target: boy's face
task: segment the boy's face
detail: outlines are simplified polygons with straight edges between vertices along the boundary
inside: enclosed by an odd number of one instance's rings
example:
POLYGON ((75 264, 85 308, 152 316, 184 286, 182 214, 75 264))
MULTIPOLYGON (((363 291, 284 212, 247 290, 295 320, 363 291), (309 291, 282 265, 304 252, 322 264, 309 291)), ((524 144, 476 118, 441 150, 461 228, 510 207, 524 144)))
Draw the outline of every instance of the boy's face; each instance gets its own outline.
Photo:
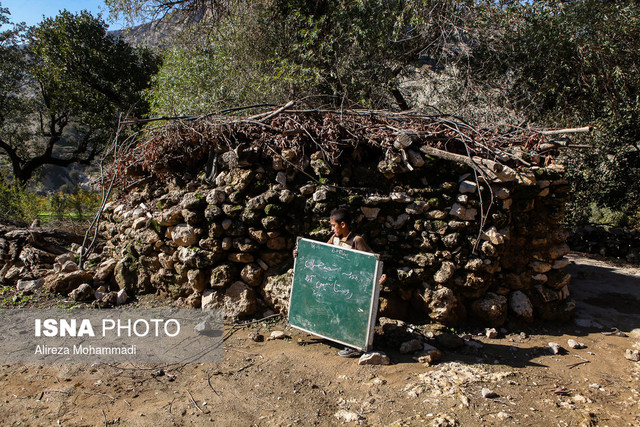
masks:
POLYGON ((347 224, 344 222, 338 222, 334 219, 330 219, 330 222, 331 228, 334 234, 339 237, 343 237, 347 235, 348 235, 349 228, 347 224))

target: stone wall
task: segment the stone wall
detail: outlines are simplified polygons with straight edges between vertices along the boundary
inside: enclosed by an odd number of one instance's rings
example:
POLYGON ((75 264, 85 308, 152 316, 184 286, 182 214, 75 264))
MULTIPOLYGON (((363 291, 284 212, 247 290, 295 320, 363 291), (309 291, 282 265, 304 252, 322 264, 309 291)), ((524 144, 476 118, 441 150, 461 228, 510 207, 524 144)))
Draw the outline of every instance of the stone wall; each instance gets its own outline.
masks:
POLYGON ((321 147, 269 150, 249 145, 216 145, 207 164, 156 178, 135 190, 124 192, 106 207, 99 232, 107 241, 102 257, 112 264, 94 285, 108 284, 126 289, 129 295, 151 292, 164 293, 190 306, 224 307, 229 317, 261 316, 267 310, 286 311, 294 248, 297 235, 325 241, 330 237, 328 214, 334 207, 347 206, 356 219, 354 227, 382 257, 388 278, 380 295, 380 315, 419 322, 432 320, 453 325, 473 319, 494 327, 509 321, 566 320, 576 307, 569 297, 569 275, 564 273, 567 234, 559 224, 570 189, 559 165, 534 165, 511 176, 489 179, 467 165, 430 156, 418 140, 395 148, 379 149, 357 146, 344 150, 337 165, 329 162, 321 147))

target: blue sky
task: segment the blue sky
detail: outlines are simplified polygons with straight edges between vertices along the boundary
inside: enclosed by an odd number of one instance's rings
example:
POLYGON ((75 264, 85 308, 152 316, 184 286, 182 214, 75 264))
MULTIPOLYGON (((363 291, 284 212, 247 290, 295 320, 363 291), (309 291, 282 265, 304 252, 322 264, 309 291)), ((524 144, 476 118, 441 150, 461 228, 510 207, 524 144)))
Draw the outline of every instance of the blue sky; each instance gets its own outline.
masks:
MULTIPOLYGON (((101 12, 103 20, 107 20, 108 14, 106 6, 103 0, 0 0, 0 3, 3 8, 8 8, 11 14, 10 18, 12 22, 26 22, 27 25, 34 25, 42 21, 43 17, 53 17, 57 15, 59 11, 65 9, 74 13, 84 10, 88 10, 95 16, 101 12)), ((121 28, 121 25, 107 22, 113 30, 121 28)))

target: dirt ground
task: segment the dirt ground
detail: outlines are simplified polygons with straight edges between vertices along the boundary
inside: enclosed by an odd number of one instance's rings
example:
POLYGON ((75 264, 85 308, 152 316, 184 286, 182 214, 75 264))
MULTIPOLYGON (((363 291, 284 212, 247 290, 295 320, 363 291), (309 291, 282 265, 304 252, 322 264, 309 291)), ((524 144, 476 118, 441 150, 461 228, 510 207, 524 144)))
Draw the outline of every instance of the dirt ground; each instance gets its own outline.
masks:
MULTIPOLYGON (((336 357, 336 345, 287 328, 284 323, 261 322, 247 327, 226 329, 224 362, 217 364, 195 364, 175 366, 89 365, 30 365, 16 364, 0 366, 0 413, 3 425, 124 425, 128 426, 213 425, 337 425, 341 424, 462 426, 499 425, 574 426, 640 426, 640 363, 625 359, 625 349, 640 349, 640 269, 573 254, 567 271, 574 277, 570 289, 578 304, 574 322, 560 326, 541 325, 502 331, 497 338, 486 338, 483 329, 454 331, 472 342, 456 350, 444 350, 441 362, 429 367, 393 349, 383 349, 391 357, 392 365, 358 365, 357 360, 336 357), (247 336, 256 331, 267 337, 275 330, 283 330, 290 338, 255 342, 247 336), (565 354, 552 355, 547 343, 556 342, 566 349, 565 354), (571 349, 567 343, 570 338, 587 345, 584 349, 571 349), (623 334, 604 334, 617 327, 623 334)), ((435 336, 445 331, 435 328, 435 336)))

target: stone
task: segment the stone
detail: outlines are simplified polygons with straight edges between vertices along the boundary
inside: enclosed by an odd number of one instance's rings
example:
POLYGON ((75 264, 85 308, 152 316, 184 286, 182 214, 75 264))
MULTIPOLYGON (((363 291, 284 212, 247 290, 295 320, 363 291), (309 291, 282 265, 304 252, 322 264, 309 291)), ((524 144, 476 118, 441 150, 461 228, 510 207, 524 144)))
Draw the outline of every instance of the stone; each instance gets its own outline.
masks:
POLYGON ((61 268, 61 272, 64 273, 68 273, 73 272, 78 270, 78 265, 73 261, 69 260, 62 264, 61 268))
POLYGON ((552 265, 544 262, 539 261, 535 261, 529 264, 529 265, 534 272, 539 273, 546 273, 552 269, 552 265))
POLYGON ((223 191, 219 189, 212 189, 206 197, 206 203, 210 205, 216 205, 220 204, 224 202, 226 198, 226 193, 223 191))
POLYGON ((521 291, 517 290, 512 292, 509 296, 509 309, 518 317, 524 320, 529 323, 533 321, 533 307, 529 298, 526 294, 521 291))
POLYGON ((365 200, 365 204, 375 206, 380 204, 387 203, 391 201, 391 197, 384 195, 369 195, 365 200))
POLYGON ((435 336, 435 338, 439 346, 448 350, 456 350, 463 347, 465 345, 465 341, 457 335, 447 332, 445 332, 435 336))
POLYGON ((400 349, 399 348, 400 353, 405 354, 412 353, 423 349, 423 343, 418 339, 412 339, 414 340, 407 341, 401 344, 400 349))
POLYGON ((282 331, 272 331, 269 337, 269 340, 277 340, 286 338, 288 336, 282 331))
POLYGON ((269 239, 267 242, 267 247, 272 250, 276 250, 278 251, 283 250, 287 248, 287 241, 285 237, 274 237, 276 238, 269 239))
POLYGON ((498 331, 494 328, 486 328, 485 331, 485 336, 490 339, 493 339, 498 338, 498 331))
POLYGON ((570 247, 566 244, 562 244, 557 246, 556 246, 549 249, 549 257, 554 260, 562 258, 570 252, 570 247))
POLYGON ((631 361, 638 362, 640 362, 640 350, 634 349, 626 349, 625 352, 625 358, 631 361))
POLYGON ((192 270, 188 270, 187 275, 188 283, 195 292, 202 293, 205 288, 206 284, 206 279, 205 275, 203 271, 199 269, 192 270))
POLYGON ((117 263, 117 260, 113 258, 109 258, 101 263, 96 270, 94 274, 94 280, 106 282, 113 274, 115 267, 117 263))
POLYGON ((498 231, 496 227, 492 226, 482 234, 482 239, 487 240, 494 245, 500 245, 504 243, 508 235, 508 231, 503 231, 505 232, 498 231))
POLYGON ((117 292, 116 299, 116 305, 121 305, 125 304, 128 300, 128 295, 125 289, 121 289, 117 292))
POLYGON ((256 342, 263 342, 264 340, 264 336, 259 333, 255 331, 253 331, 248 334, 248 338, 253 341, 256 342))
POLYGON ((84 283, 88 283, 93 281, 93 276, 88 272, 79 270, 69 273, 63 273, 45 278, 45 287, 54 293, 58 293, 66 295, 84 283))
POLYGON ((161 226, 175 226, 183 221, 182 213, 182 209, 178 206, 173 207, 168 209, 162 210, 159 214, 154 217, 155 221, 161 226))
POLYGON ((348 411, 344 409, 339 409, 334 415, 335 418, 344 423, 354 423, 359 421, 363 419, 363 417, 354 412, 348 411))
POLYGON ((259 286, 262 282, 263 277, 264 273, 262 269, 259 265, 251 263, 244 266, 241 272, 241 277, 244 282, 253 287, 259 286))
POLYGON ((551 353, 555 355, 560 354, 563 350, 563 348, 557 343, 553 342, 549 342, 548 345, 548 347, 551 353))
POLYGON ((16 285, 16 289, 26 295, 34 293, 37 290, 41 288, 44 284, 44 279, 37 279, 33 280, 18 280, 16 285))
POLYGON ((232 262, 239 263, 253 263, 255 259, 253 255, 249 253, 240 252, 238 253, 232 253, 228 255, 227 259, 232 262))
POLYGON ((361 210, 366 219, 371 220, 375 220, 378 216, 380 212, 381 208, 367 207, 369 206, 364 206, 360 208, 362 209, 361 210))
POLYGON ((117 301, 117 292, 113 291, 106 293, 100 300, 106 307, 115 306, 117 301))
POLYGON ((425 343, 424 342, 422 351, 421 351, 413 356, 413 359, 419 362, 427 365, 431 365, 439 361, 442 356, 442 352, 437 348, 429 344, 425 343))
POLYGON ((477 186, 476 182, 465 180, 461 182, 460 182, 459 186, 458 191, 463 194, 468 193, 473 193, 477 192, 477 186))
POLYGON ((444 261, 441 265, 440 269, 434 274, 433 278, 435 282, 441 284, 445 283, 451 279, 456 271, 456 267, 454 263, 449 261, 444 261))
POLYGON ((407 158, 413 167, 419 168, 423 166, 424 166, 425 162, 423 158, 419 153, 415 151, 410 149, 406 149, 407 158))
POLYGON ((481 390, 481 394, 483 398, 487 398, 487 399, 491 398, 495 398, 498 397, 498 394, 494 391, 490 389, 486 388, 482 388, 481 390))
POLYGON ((249 228, 248 232, 250 237, 254 240, 260 244, 265 244, 268 240, 269 238, 267 233, 265 230, 253 228, 249 228))
POLYGON ((572 339, 568 339, 567 344, 569 348, 574 349, 582 349, 586 348, 586 345, 582 343, 572 339))
POLYGON ((473 208, 467 208, 463 206, 458 203, 455 203, 450 210, 449 214, 463 220, 467 221, 471 221, 475 219, 478 213, 477 209, 473 208))
POLYGON ((313 201, 318 202, 326 201, 328 197, 328 191, 325 187, 321 187, 314 192, 312 197, 313 201))
POLYGON ((391 201, 401 203, 409 203, 413 202, 413 198, 406 193, 402 192, 391 192, 389 196, 391 200, 391 201))
POLYGON ((230 318, 237 318, 250 316, 256 313, 258 306, 255 293, 250 287, 241 281, 234 282, 225 293, 224 298, 225 317, 230 318))
POLYGON ((500 200, 504 200, 509 198, 511 194, 510 190, 504 187, 500 187, 496 189, 494 189, 494 196, 500 200))
POLYGON ((560 258, 562 259, 557 259, 553 262, 552 267, 553 269, 558 270, 562 269, 568 266, 569 264, 569 260, 565 258, 560 258))
POLYGON ((88 283, 83 283, 77 288, 70 292, 68 296, 72 299, 76 301, 86 301, 91 299, 95 296, 92 288, 88 283))
POLYGON ((231 266, 226 264, 221 265, 217 266, 212 270, 209 283, 212 288, 223 288, 231 284, 233 279, 232 270, 231 266))
POLYGON ((446 324, 455 324, 462 320, 461 318, 464 314, 459 299, 451 289, 443 286, 438 286, 434 289, 425 289, 422 299, 427 302, 428 312, 429 317, 434 320, 446 324))
POLYGON ((390 227, 397 230, 402 228, 406 223, 408 221, 409 217, 406 213, 403 213, 396 218, 389 221, 389 223, 390 227))
POLYGON ((132 227, 133 230, 139 230, 145 227, 147 222, 148 218, 144 217, 140 217, 142 218, 138 218, 133 222, 132 227))
POLYGON ((262 290, 264 299, 268 306, 272 307, 280 313, 286 314, 288 310, 293 274, 293 270, 291 269, 281 275, 276 275, 267 277, 266 282, 262 290))
POLYGON ((210 289, 206 289, 203 293, 201 299, 201 309, 204 310, 218 309, 221 308, 222 302, 222 295, 216 290, 210 289))
POLYGON ((383 352, 377 351, 369 352, 365 353, 359 358, 358 365, 389 365, 391 362, 389 357, 383 352))
POLYGON ((483 298, 473 301, 472 306, 472 310, 475 315, 483 321, 492 326, 501 326, 506 321, 508 308, 506 297, 488 291, 483 298))
POLYGON ((198 240, 198 231, 193 227, 184 223, 175 226, 172 231, 171 236, 172 241, 176 246, 183 247, 189 247, 194 245, 198 240))

